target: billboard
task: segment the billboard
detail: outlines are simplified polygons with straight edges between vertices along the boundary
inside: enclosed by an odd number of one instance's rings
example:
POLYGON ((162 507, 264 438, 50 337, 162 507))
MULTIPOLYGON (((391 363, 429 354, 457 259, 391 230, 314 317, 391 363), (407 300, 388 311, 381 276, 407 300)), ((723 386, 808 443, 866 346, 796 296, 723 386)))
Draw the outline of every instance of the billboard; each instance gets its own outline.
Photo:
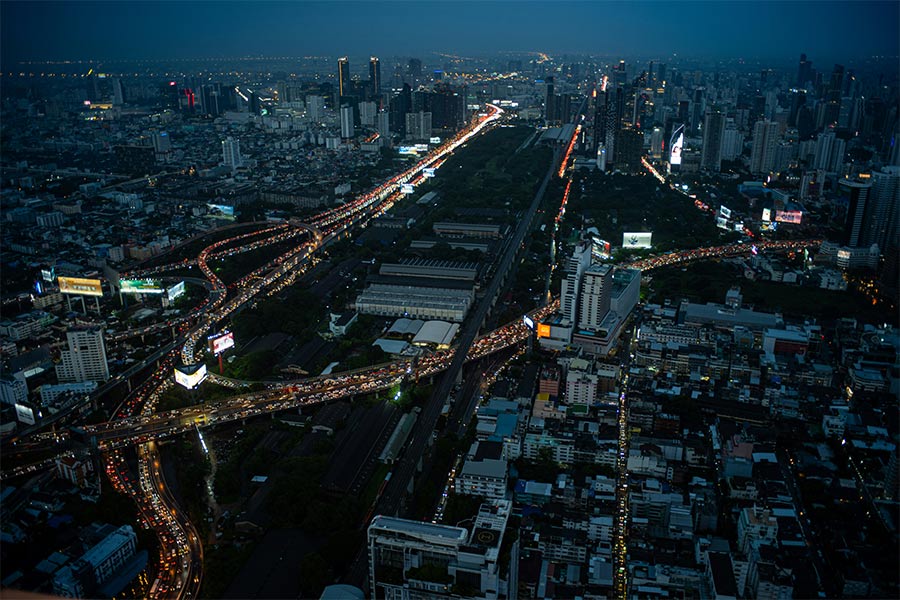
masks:
POLYGON ((551 328, 549 324, 539 323, 537 327, 537 338, 549 338, 551 333, 551 328))
POLYGON ((721 229, 725 229, 725 230, 729 229, 728 224, 728 220, 722 216, 718 216, 717 219, 716 226, 721 229))
POLYGON ((60 276, 56 279, 61 293, 67 294, 91 296, 101 297, 103 294, 101 281, 98 279, 90 279, 60 276))
POLYGON ((52 283, 56 278, 55 267, 50 266, 49 269, 41 269, 41 277, 44 281, 52 283))
POLYGON ((211 211, 218 212, 226 216, 235 216, 235 210, 234 206, 225 205, 221 204, 207 204, 207 206, 211 211))
POLYGON ((526 315, 523 316, 523 321, 527 328, 528 327, 531 331, 535 330, 535 324, 533 320, 530 316, 526 314, 526 315))
POLYGON ((186 282, 182 281, 166 289, 168 300, 173 301, 185 293, 185 283, 186 282))
POLYGON ((802 211, 794 210, 775 210, 775 221, 779 222, 796 224, 800 224, 802 220, 802 211))
POLYGON ((126 294, 161 294, 165 291, 160 282, 154 280, 136 279, 122 279, 120 282, 120 292, 126 294))
POLYGON ((670 146, 671 150, 669 159, 670 165, 680 165, 683 145, 684 141, 684 131, 685 127, 683 123, 675 129, 670 139, 670 146))
POLYGON ((424 144, 420 143, 419 144, 415 144, 414 147, 417 152, 423 153, 427 153, 429 149, 428 144, 424 144))
POLYGON ((430 137, 430 143, 433 144, 440 144, 441 142, 441 138, 437 136, 432 136, 434 137, 430 137))
POLYGON ((221 353, 230 348, 234 347, 234 334, 231 332, 226 331, 225 333, 208 337, 210 351, 215 355, 221 354, 221 353))
POLYGON ((427 178, 431 178, 435 176, 435 168, 424 168, 423 171, 423 177, 427 178))
POLYGON ((652 246, 651 240, 652 232, 624 232, 622 246, 625 248, 651 248, 652 246))
POLYGON ((208 376, 207 366, 203 362, 196 365, 175 367, 174 372, 175 382, 188 389, 194 389, 202 383, 208 376))
POLYGON ((414 192, 414 188, 412 184, 402 184, 401 187, 401 193, 406 194, 411 194, 414 192))
POLYGON ((402 155, 416 155, 419 153, 414 146, 398 146, 398 153, 402 155))
POLYGON ((719 214, 723 217, 727 219, 731 219, 732 212, 730 209, 723 205, 721 205, 719 210, 719 214))
POLYGON ((599 260, 609 259, 611 256, 611 246, 610 242, 601 239, 597 237, 592 237, 591 242, 592 259, 599 260))
POLYGON ((29 425, 35 425, 36 421, 35 420, 33 409, 27 406, 16 403, 15 408, 17 419, 19 421, 25 423, 29 425))
POLYGON ((768 222, 772 220, 771 217, 771 209, 765 207, 762 211, 762 221, 768 222))

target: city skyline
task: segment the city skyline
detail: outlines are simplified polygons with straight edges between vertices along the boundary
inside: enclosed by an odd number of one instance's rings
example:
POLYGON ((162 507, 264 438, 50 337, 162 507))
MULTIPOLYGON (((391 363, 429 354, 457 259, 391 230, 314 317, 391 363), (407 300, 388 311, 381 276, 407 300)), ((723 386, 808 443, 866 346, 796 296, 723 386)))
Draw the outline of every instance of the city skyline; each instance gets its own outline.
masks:
POLYGON ((752 2, 673 3, 655 2, 615 3, 556 3, 516 2, 407 4, 395 2, 224 3, 189 2, 176 5, 163 2, 98 3, 94 2, 5 2, 1 4, 4 69, 19 61, 81 60, 158 60, 252 56, 355 55, 400 55, 427 52, 454 53, 538 52, 721 59, 786 59, 804 52, 821 60, 858 60, 875 56, 897 56, 900 50, 897 27, 900 5, 892 2, 762 3, 752 2), (501 15, 506 26, 499 32, 494 21, 501 15), (732 28, 728 25, 749 22, 758 26, 732 28))

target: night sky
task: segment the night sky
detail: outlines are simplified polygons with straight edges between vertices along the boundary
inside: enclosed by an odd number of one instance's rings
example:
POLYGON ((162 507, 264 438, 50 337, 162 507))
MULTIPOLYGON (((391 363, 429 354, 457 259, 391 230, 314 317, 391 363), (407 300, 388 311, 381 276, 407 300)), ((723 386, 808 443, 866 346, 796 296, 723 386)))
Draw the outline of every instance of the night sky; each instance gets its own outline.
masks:
POLYGON ((150 59, 325 55, 423 55, 433 50, 463 55, 515 51, 543 51, 551 54, 572 53, 650 57, 781 59, 794 61, 804 51, 819 65, 831 60, 849 61, 871 55, 900 55, 898 38, 899 2, 620 2, 607 3, 533 2, 274 2, 2 2, 2 60, 6 67, 19 60, 150 59))

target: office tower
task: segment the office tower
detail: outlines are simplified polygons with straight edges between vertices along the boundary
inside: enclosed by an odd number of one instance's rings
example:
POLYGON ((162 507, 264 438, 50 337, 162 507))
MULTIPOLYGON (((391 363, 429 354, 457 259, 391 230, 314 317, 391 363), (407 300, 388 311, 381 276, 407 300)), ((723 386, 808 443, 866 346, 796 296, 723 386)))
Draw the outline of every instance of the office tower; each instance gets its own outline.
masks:
POLYGON ((694 90, 691 108, 691 135, 696 136, 699 132, 701 125, 701 121, 703 113, 703 89, 699 88, 694 90))
POLYGON ((105 381, 109 379, 109 373, 106 355, 103 329, 99 327, 78 327, 69 329, 66 333, 67 343, 67 348, 61 352, 61 361, 56 367, 57 378, 61 383, 72 382, 97 381, 105 381))
POLYGON ((630 173, 639 173, 642 169, 641 159, 643 154, 643 147, 644 137, 641 132, 633 129, 624 129, 617 132, 616 143, 616 163, 622 171, 630 173))
POLYGON ((900 235, 900 167, 894 166, 888 166, 879 171, 874 171, 871 175, 872 188, 871 193, 871 209, 864 225, 862 245, 866 247, 876 243, 882 251, 897 243, 900 235))
POLYGON ((550 123, 556 120, 556 99, 554 89, 554 77, 546 77, 545 102, 545 107, 544 114, 546 123, 550 123))
POLYGON ((240 151, 240 145, 239 140, 234 139, 229 136, 226 140, 222 141, 223 159, 223 164, 233 170, 242 166, 242 159, 240 151))
POLYGON ((870 208, 869 198, 872 186, 871 181, 864 181, 843 179, 838 182, 838 193, 847 200, 847 211, 844 229, 843 244, 850 247, 857 247, 861 246, 863 230, 867 220, 867 212, 870 208))
POLYGON ((411 112, 406 115, 406 138, 413 140, 426 140, 430 139, 432 131, 432 113, 428 112, 421 111, 417 112, 411 112))
POLYGON ((176 81, 168 81, 162 85, 162 92, 165 107, 174 110, 178 110, 180 106, 180 92, 176 81))
POLYGON ((378 96, 381 92, 381 88, 382 84, 380 62, 378 58, 374 56, 371 56, 369 64, 369 79, 371 92, 373 96, 378 96))
POLYGON ((338 61, 338 92, 339 98, 349 95, 351 82, 350 77, 349 57, 341 57, 338 61))
POLYGON ((664 132, 662 127, 653 127, 651 135, 650 150, 652 158, 659 159, 662 157, 664 144, 664 132))
POLYGON ((221 97, 221 89, 219 84, 202 85, 200 89, 202 107, 205 114, 215 117, 219 116, 224 111, 223 100, 221 97))
POLYGON ((800 108, 806 104, 806 93, 798 90, 793 90, 790 94, 790 110, 788 120, 788 127, 796 127, 800 108))
POLYGON ((325 106, 325 98, 318 95, 309 95, 307 98, 307 116, 314 122, 320 122, 324 116, 325 106))
POLYGON ((348 105, 343 105, 340 109, 340 115, 341 137, 345 139, 353 138, 355 134, 354 125, 354 111, 352 106, 348 105))
POLYGON ((261 113, 261 103, 258 94, 251 90, 248 94, 248 110, 251 114, 258 115, 261 113))
POLYGON ((371 127, 375 125, 375 117, 377 113, 377 104, 374 102, 360 102, 359 105, 360 122, 362 126, 371 127))
POLYGON ((392 98, 390 104, 390 109, 391 129, 404 137, 406 134, 406 115, 412 110, 412 92, 409 84, 404 83, 400 93, 392 98))
POLYGON ((798 72, 796 83, 797 87, 805 87, 807 83, 813 80, 812 61, 808 61, 806 54, 801 54, 800 57, 798 72))
POLYGON ((572 323, 576 322, 578 300, 582 277, 584 272, 591 264, 591 246, 585 242, 581 242, 574 248, 572 256, 567 259, 563 268, 563 278, 561 283, 560 310, 561 314, 572 323))
POLYGON ((703 143, 701 157, 701 168, 716 172, 721 171, 721 165, 725 126, 726 117, 721 111, 715 108, 708 108, 706 114, 704 123, 703 138, 703 143))
POLYGON ((154 132, 152 135, 152 141, 155 153, 168 153, 172 148, 170 136, 167 132, 163 131, 161 132, 154 132))
POLYGON ((609 310, 610 305, 613 267, 608 264, 592 266, 585 271, 582 280, 579 297, 578 318, 577 324, 578 328, 597 331, 609 310))
POLYGON ((689 122, 690 106, 690 101, 684 100, 679 102, 678 106, 677 121, 681 123, 685 123, 689 122))
POLYGON ((407 72, 413 79, 420 77, 422 73, 422 60, 415 58, 411 58, 408 62, 408 67, 407 72))
POLYGON ((743 151, 744 137, 734 120, 728 119, 723 134, 722 159, 730 161, 740 157, 743 151))
POLYGON ((375 516, 367 530, 367 536, 370 594, 372 598, 409 599, 431 599, 455 597, 480 598, 497 598, 507 574, 500 566, 500 552, 512 505, 509 500, 492 500, 482 504, 471 526, 471 531, 466 528, 380 515, 375 516))
POLYGON ((833 71, 826 95, 824 108, 823 121, 819 126, 830 126, 838 123, 840 115, 841 102, 844 74, 844 66, 836 64, 833 71))
POLYGON ((767 174, 773 170, 775 161, 776 149, 779 139, 779 127, 778 123, 767 121, 759 121, 754 125, 753 142, 750 164, 750 172, 754 174, 767 174))

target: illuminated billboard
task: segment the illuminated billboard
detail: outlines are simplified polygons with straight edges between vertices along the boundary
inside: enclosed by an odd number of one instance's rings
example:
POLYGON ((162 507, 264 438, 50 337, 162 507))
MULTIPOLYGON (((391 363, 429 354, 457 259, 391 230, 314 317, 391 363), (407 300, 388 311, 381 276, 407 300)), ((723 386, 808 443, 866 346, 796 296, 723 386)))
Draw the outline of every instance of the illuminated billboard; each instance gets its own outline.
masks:
POLYGON ((537 338, 549 338, 551 334, 551 328, 549 324, 539 323, 537 327, 537 338))
POLYGON ((731 219, 732 212, 730 209, 723 205, 721 205, 719 210, 719 214, 723 217, 727 219, 731 219))
POLYGON ((401 187, 401 193, 406 194, 411 194, 414 192, 414 188, 412 184, 402 184, 401 187))
POLYGON ((230 348, 234 347, 235 344, 234 339, 234 333, 225 331, 227 332, 214 336, 210 336, 209 341, 209 347, 211 352, 215 355, 221 354, 221 353, 230 348))
POLYGON ((35 420, 33 409, 27 406, 16 403, 15 408, 17 419, 19 421, 25 423, 29 425, 35 425, 36 421, 35 420))
POLYGON ((435 168, 426 168, 424 169, 423 170, 423 177, 430 178, 434 177, 435 175, 435 168))
POLYGON ((602 260, 611 258, 611 243, 597 237, 592 237, 591 244, 592 258, 596 260, 602 260))
POLYGON ((207 204, 207 206, 211 211, 218 212, 226 216, 235 216, 235 210, 234 206, 225 205, 221 204, 207 204))
POLYGON ((67 294, 91 296, 101 297, 103 294, 101 281, 97 279, 90 279, 60 276, 56 279, 61 293, 67 294))
POLYGON ((173 301, 185 293, 185 283, 186 282, 182 281, 166 289, 168 300, 173 301))
POLYGON ((652 236, 652 232, 624 232, 622 246, 625 248, 651 248, 652 246, 651 240, 652 236))
POLYGON ((535 328, 535 324, 532 318, 528 315, 524 315, 523 317, 523 321, 527 328, 528 327, 532 332, 535 328))
POLYGON ((802 220, 802 211, 794 210, 776 210, 774 220, 777 222, 800 224, 802 220))
POLYGON ((436 136, 430 138, 430 143, 433 144, 440 144, 441 142, 441 138, 436 136))
POLYGON ((674 130, 670 140, 670 145, 671 151, 669 161, 671 165, 680 165, 682 160, 682 152, 684 140, 684 133, 685 125, 680 125, 674 130))
POLYGON ((41 269, 41 275, 42 279, 47 282, 52 282, 56 279, 55 268, 51 266, 49 269, 41 269))
POLYGON ((427 153, 429 149, 428 144, 424 144, 420 143, 421 144, 415 144, 414 147, 417 152, 426 153, 427 153))
POLYGON ((161 294, 165 291, 160 282, 152 280, 136 279, 132 280, 126 279, 120 280, 120 292, 126 294, 161 294))
POLYGON ((398 146, 398 153, 402 155, 417 155, 418 153, 417 149, 413 146, 398 146))
POLYGON ((762 211, 762 220, 766 222, 772 221, 771 220, 771 209, 765 207, 762 211))
POLYGON ((717 219, 716 226, 721 229, 725 229, 725 230, 729 229, 728 224, 728 220, 722 216, 718 216, 717 219))
POLYGON ((175 367, 174 372, 175 382, 188 389, 194 389, 200 385, 208 376, 207 366, 203 362, 196 365, 175 367))

